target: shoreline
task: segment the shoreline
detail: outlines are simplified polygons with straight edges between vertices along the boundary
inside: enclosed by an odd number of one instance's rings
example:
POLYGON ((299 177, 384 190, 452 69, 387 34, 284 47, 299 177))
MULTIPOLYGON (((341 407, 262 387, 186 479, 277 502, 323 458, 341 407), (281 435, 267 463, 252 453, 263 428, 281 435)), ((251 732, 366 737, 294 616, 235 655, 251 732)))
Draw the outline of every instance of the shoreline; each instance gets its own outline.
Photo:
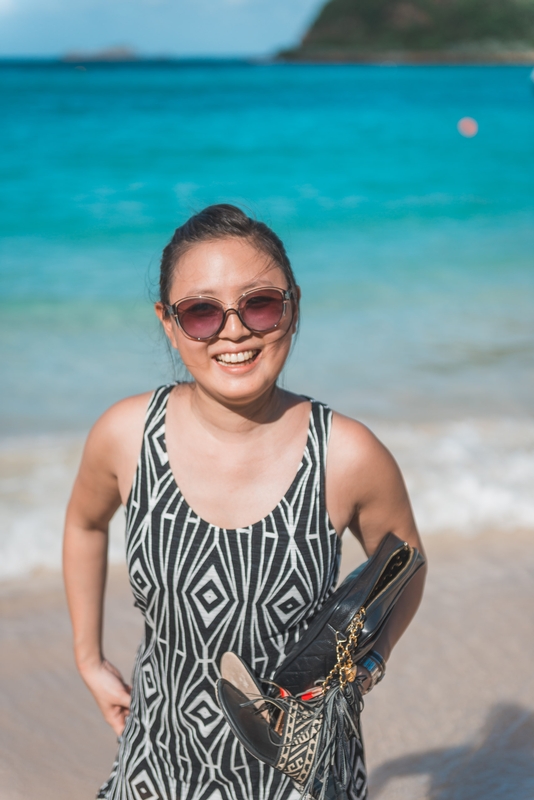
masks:
POLYGON ((321 49, 313 50, 309 50, 280 52, 274 59, 274 63, 311 65, 332 64, 345 64, 385 66, 520 66, 534 66, 534 50, 492 52, 461 50, 435 50, 419 51, 397 50, 377 52, 361 52, 321 49))
POLYGON ((61 56, 4 57, 0 59, 0 67, 63 67, 69 69, 137 69, 145 67, 201 67, 230 68, 243 66, 249 68, 282 65, 315 65, 330 64, 430 66, 434 65, 453 66, 534 66, 534 50, 516 51, 512 50, 494 53, 451 51, 391 51, 360 53, 342 52, 336 50, 322 50, 309 52, 283 51, 275 54, 244 57, 207 57, 137 56, 129 58, 104 58, 81 54, 61 56))
MULTIPOLYGON (((466 419, 457 422, 421 423, 364 420, 395 457, 404 476, 419 528, 424 538, 442 535, 470 537, 484 531, 534 530, 534 418, 466 419)), ((64 514, 83 448, 83 436, 58 435, 12 437, 0 440, 0 583, 60 568, 62 534, 64 514)), ((110 563, 124 563, 124 510, 121 506, 113 518, 110 528, 110 563)))
MULTIPOLYGON (((531 667, 534 651, 534 622, 530 610, 534 601, 534 551, 531 530, 503 534, 485 532, 473 537, 436 535, 425 538, 430 574, 423 603, 412 625, 394 651, 385 681, 366 699, 363 721, 371 788, 370 800, 441 800, 484 796, 486 800, 505 800, 526 795, 533 788, 532 761, 534 754, 534 677, 531 667), (505 656, 514 669, 504 675, 505 656)), ((56 571, 0 585, 0 604, 3 619, 2 700, 5 723, 1 732, 3 763, 0 772, 0 790, 3 800, 20 800, 35 796, 42 800, 66 800, 91 798, 109 773, 116 749, 115 737, 103 720, 73 665, 70 628, 60 576, 56 571)), ((129 676, 143 628, 141 615, 133 605, 125 567, 110 567, 106 605, 105 639, 107 657, 129 676)), ((352 569, 364 556, 353 538, 344 549, 343 572, 352 569)))

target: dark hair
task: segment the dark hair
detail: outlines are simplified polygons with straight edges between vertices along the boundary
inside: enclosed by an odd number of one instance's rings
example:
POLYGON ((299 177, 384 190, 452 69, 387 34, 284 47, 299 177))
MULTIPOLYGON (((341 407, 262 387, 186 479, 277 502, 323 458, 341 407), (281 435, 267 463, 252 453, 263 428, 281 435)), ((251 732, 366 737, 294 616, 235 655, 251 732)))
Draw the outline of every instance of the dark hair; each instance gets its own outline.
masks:
POLYGON ((230 237, 246 239, 260 251, 269 257, 284 273, 296 304, 298 304, 297 286, 294 274, 284 246, 281 240, 265 223, 257 221, 249 217, 238 207, 228 204, 217 204, 208 207, 189 218, 183 225, 176 229, 172 238, 162 253, 160 272, 160 300, 166 307, 170 302, 170 290, 174 270, 181 256, 185 254, 189 248, 198 243, 230 237))

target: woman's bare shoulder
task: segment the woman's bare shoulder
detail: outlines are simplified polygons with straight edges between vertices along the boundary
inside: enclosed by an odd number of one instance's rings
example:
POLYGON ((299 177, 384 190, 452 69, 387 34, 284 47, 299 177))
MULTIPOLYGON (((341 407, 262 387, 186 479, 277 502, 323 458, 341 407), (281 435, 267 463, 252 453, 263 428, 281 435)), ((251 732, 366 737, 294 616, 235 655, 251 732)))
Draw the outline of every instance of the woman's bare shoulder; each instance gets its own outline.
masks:
POLYGON ((94 424, 91 434, 119 437, 135 435, 140 429, 142 434, 148 405, 153 392, 146 392, 141 394, 128 397, 117 402, 107 409, 94 424))
POLYGON ((387 449, 377 437, 366 425, 359 421, 334 411, 333 413, 332 426, 329 448, 336 462, 339 462, 340 466, 346 468, 351 465, 355 467, 362 466, 370 467, 370 462, 377 460, 381 461, 389 458, 393 460, 391 455, 387 449))
POLYGON ((118 492, 123 503, 127 498, 141 450, 146 413, 152 393, 148 392, 120 400, 106 410, 95 423, 90 431, 85 445, 76 485, 85 489, 92 498, 94 493, 104 495, 118 492))
POLYGON ((87 439, 84 456, 90 460, 108 464, 113 472, 120 468, 120 463, 126 458, 129 462, 133 456, 136 462, 141 447, 146 413, 152 392, 147 392, 120 400, 107 409, 94 424, 87 439))
POLYGON ((327 496, 329 504, 329 512, 338 531, 347 526, 358 536, 367 553, 372 553, 387 531, 391 531, 420 549, 422 548, 413 517, 410 504, 400 469, 390 452, 370 430, 366 425, 343 415, 334 413, 331 436, 328 452, 327 471, 327 496))

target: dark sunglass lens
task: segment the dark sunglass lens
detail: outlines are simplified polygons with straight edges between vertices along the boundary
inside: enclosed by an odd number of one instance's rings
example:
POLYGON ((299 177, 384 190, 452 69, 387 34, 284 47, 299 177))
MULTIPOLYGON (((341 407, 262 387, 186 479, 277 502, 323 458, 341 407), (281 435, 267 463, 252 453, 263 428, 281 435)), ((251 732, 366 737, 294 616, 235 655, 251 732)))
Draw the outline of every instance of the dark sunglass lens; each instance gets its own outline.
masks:
POLYGON ((267 290, 263 290, 255 294, 249 295, 244 299, 240 310, 241 316, 246 326, 255 331, 267 331, 277 326, 280 322, 282 318, 284 310, 284 299, 280 292, 267 290))
POLYGON ((200 339, 212 337, 219 328, 222 322, 224 313, 221 307, 212 302, 196 300, 190 300, 180 303, 177 309, 177 315, 181 326, 185 333, 191 337, 200 339))

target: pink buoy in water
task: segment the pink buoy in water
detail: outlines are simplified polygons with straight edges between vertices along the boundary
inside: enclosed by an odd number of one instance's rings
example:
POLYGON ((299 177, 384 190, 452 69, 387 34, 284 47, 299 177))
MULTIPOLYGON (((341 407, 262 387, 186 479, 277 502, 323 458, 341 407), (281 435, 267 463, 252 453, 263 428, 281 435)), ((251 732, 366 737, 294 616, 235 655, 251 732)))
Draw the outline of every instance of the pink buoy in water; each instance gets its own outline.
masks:
POLYGON ((474 137, 478 132, 478 123, 474 118, 470 117, 464 117, 459 120, 457 124, 457 128, 460 134, 465 137, 470 138, 474 137))

